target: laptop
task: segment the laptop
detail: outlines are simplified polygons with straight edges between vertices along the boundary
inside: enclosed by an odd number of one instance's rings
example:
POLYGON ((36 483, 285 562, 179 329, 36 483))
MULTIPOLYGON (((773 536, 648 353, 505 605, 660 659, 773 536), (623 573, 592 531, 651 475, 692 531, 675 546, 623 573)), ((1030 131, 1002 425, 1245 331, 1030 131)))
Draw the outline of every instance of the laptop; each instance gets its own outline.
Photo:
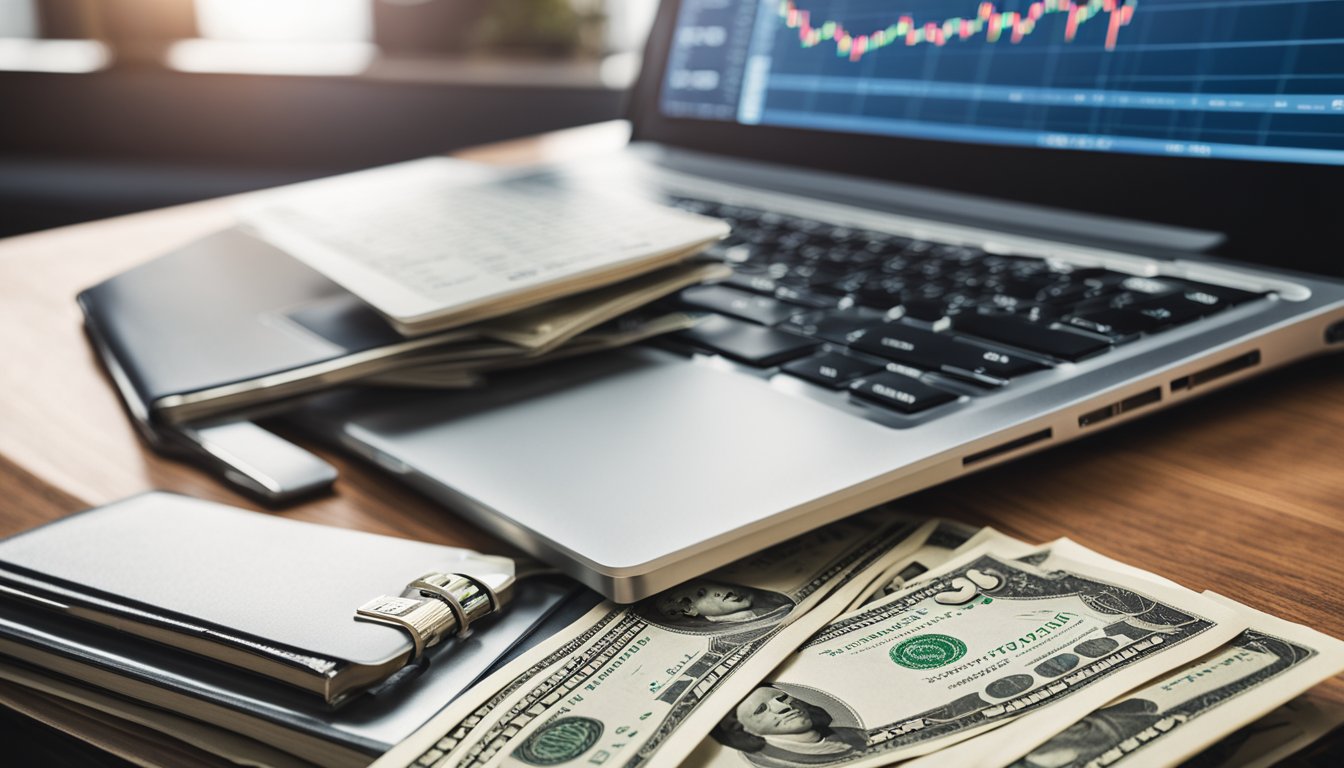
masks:
POLYGON ((535 171, 554 183, 615 189, 723 219, 734 229, 711 253, 734 267, 731 279, 683 291, 673 305, 705 315, 699 326, 661 342, 500 378, 469 392, 344 391, 319 399, 293 416, 303 426, 362 455, 452 509, 620 602, 634 601, 809 529, 914 491, 1103 431, 1303 358, 1344 349, 1344 296, 1339 219, 1344 148, 1344 2, 960 2, 848 0, 672 0, 660 6, 629 108, 634 140, 618 153, 535 171))

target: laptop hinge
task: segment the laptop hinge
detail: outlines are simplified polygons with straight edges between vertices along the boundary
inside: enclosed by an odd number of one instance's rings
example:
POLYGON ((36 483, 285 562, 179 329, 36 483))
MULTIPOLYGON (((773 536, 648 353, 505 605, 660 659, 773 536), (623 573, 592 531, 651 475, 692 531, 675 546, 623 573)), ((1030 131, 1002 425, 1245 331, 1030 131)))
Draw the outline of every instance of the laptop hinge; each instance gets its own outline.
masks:
POLYGON ((667 169, 720 182, 818 198, 834 202, 963 225, 994 229, 1016 234, 1124 250, 1140 250, 1151 255, 1205 252, 1225 241, 1222 233, 1050 208, 916 186, 716 155, 649 142, 634 142, 630 148, 645 159, 667 169))

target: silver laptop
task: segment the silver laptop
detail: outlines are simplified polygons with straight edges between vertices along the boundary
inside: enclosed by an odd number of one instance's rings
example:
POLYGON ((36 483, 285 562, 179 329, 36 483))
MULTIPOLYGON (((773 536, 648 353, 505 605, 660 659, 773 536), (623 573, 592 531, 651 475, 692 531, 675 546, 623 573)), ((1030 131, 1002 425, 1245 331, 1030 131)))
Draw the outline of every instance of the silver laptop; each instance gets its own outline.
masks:
POLYGON ((635 140, 619 154, 537 171, 558 184, 594 184, 727 219, 734 233, 713 251, 736 270, 727 282, 685 291, 677 305, 707 315, 699 327, 658 344, 501 377, 476 392, 346 392, 319 400, 297 417, 303 424, 372 460, 452 509, 619 601, 632 601, 809 529, 896 497, 1121 424, 1305 357, 1344 349, 1344 290, 1339 216, 1344 169, 1344 2, 1176 4, 1156 0, 1044 4, 1028 15, 1024 3, 871 2, 684 0, 661 5, 631 109, 635 140))

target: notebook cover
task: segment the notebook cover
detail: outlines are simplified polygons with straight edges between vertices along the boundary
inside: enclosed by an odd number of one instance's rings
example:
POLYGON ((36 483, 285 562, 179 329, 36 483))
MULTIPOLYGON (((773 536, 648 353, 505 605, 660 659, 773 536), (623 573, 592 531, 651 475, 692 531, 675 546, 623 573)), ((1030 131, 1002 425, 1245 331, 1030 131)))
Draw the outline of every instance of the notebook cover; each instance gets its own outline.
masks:
POLYGON ((173 494, 149 493, 59 520, 0 542, 0 571, 9 573, 14 586, 49 585, 60 595, 102 600, 167 622, 178 621, 212 634, 213 639, 237 638, 251 652, 276 654, 276 659, 312 666, 311 661, 297 656, 368 665, 385 664, 412 651, 411 639, 398 628, 353 620, 355 609, 379 595, 400 593, 407 583, 432 570, 485 576, 513 570, 511 561, 483 556, 467 550, 295 521, 173 494))
MULTIPOLYGON (((298 733, 328 741, 342 751, 368 755, 370 760, 405 738, 475 682, 511 658, 534 646, 590 609, 601 597, 571 581, 557 577, 520 582, 511 609, 483 620, 471 637, 432 648, 423 672, 390 687, 360 696, 339 710, 331 710, 309 694, 230 670, 201 658, 162 647, 35 608, 8 606, 0 617, 0 640, 17 643, 113 672, 117 677, 143 682, 298 733)), ((272 745, 282 749, 293 746, 283 741, 272 745)))
POLYGON ((402 337, 375 312, 339 286, 273 246, 235 227, 209 235, 85 290, 77 297, 91 335, 113 361, 137 399, 153 413, 155 404, 169 397, 244 382, 404 341, 402 337))

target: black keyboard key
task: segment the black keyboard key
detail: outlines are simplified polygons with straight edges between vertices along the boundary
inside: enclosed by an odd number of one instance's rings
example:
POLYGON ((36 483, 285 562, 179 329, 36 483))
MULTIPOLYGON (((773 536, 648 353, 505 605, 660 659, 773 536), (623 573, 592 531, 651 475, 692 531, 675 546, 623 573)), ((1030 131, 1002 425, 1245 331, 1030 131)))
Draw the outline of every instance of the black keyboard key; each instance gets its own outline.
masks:
POLYGON ((897 322, 885 322, 871 327, 857 334, 849 344, 853 349, 897 362, 928 370, 937 370, 945 356, 947 345, 952 343, 951 339, 940 334, 916 328, 897 322))
POLYGON ((716 254, 724 261, 732 265, 737 265, 763 261, 766 253, 765 249, 749 244, 744 243, 729 247, 720 254, 716 254))
POLYGON ((1071 316, 1081 316, 1121 307, 1141 301, 1147 300, 1146 295, 1123 292, 1106 292, 1092 297, 1086 298, 1070 306, 1063 308, 1066 310, 1064 314, 1071 316))
POLYGON ((721 284, 735 288, 761 294, 772 295, 778 286, 777 281, 762 271, 749 272, 736 270, 721 284))
POLYGON ((885 311, 900 304, 903 291, 909 290, 910 284, 905 277, 886 275, 882 273, 873 273, 868 275, 857 289, 851 292, 855 299, 861 305, 885 311))
POLYGON ((954 339, 948 335, 909 327, 892 321, 870 329, 857 337, 851 345, 853 349, 926 370, 937 371, 983 384, 1001 385, 1017 376, 1043 369, 1047 367, 1016 354, 954 339))
POLYGON ((866 241, 864 245, 864 250, 883 259, 888 258, 902 252, 911 241, 907 238, 879 233, 865 233, 866 241))
POLYGON ((1013 315, 989 315, 965 313, 953 317, 953 327, 959 331, 982 338, 1045 354, 1062 360, 1076 361, 1109 349, 1109 342, 1030 322, 1013 315))
POLYGON ((1116 285, 1131 276, 1129 275, 1100 267, 1078 267, 1071 270, 1068 274, 1070 279, 1075 282, 1083 282, 1092 286, 1116 285))
POLYGON ((1087 298, 1098 295, 1097 290, 1080 281, 1072 281, 1051 284, 1040 290, 1035 297, 1036 302, 1052 304, 1072 304, 1087 298))
POLYGON ((841 226, 837 226, 824 233, 831 240, 837 243, 846 242, 857 237, 857 233, 853 230, 849 228, 841 226))
POLYGON ((784 282, 804 287, 808 287, 832 283, 841 279, 855 272, 855 267, 828 262, 805 262, 793 266, 789 269, 784 282))
POLYGON ((1046 325, 1059 320, 1065 315, 1064 308, 1047 304, 1039 305, 1020 305, 1012 314, 1029 322, 1046 325))
POLYGON ((984 296, 980 303, 984 306, 994 310, 1019 314, 1023 314, 1040 305, 1029 301, 1008 295, 991 293, 984 296))
POLYGON ((1092 312, 1077 314, 1066 318, 1064 322, 1072 326, 1118 340, 1129 338, 1141 333, 1147 333, 1159 328, 1163 324, 1152 318, 1130 309, 1104 309, 1092 312))
POLYGON ((1044 290, 1059 283, 1057 274, 1046 272, 1024 276, 1010 276, 1004 279, 997 279, 990 284, 991 290, 996 294, 1005 296, 1025 301, 1035 301, 1044 290))
POLYGON ((856 264, 860 265, 872 263, 879 259, 876 255, 868 252, 862 248, 863 242, 848 242, 846 243, 834 243, 826 246, 826 251, 820 260, 825 263, 838 264, 856 264))
MULTIPOLYGON (((1152 300, 1154 295, 1127 290, 1123 290, 1108 296, 1099 298, 1100 308, 1129 308, 1152 300)), ((1095 306, 1092 301, 1085 301, 1080 303, 1073 308, 1079 313, 1083 312, 1086 308, 1095 306)))
POLYGON ((817 341, 716 315, 708 317, 694 327, 677 334, 680 338, 702 348, 715 352, 733 360, 756 367, 770 367, 811 353, 820 345, 817 341))
POLYGON ((945 245, 937 247, 933 252, 935 256, 954 265, 965 266, 979 263, 987 255, 981 249, 964 246, 945 245))
POLYGON ((775 289, 774 296, 781 301, 796 305, 789 310, 790 314, 798 312, 800 307, 819 309, 833 308, 839 305, 842 296, 788 284, 782 284, 775 289))
POLYGON ((1183 298, 1204 308, 1204 315, 1212 314, 1234 305, 1261 298, 1263 294, 1243 290, 1188 281, 1183 281, 1179 293, 1183 298))
POLYGON ((814 263, 819 262, 824 259, 830 248, 829 243, 823 244, 809 240, 807 244, 802 245, 797 249, 796 254, 797 258, 801 261, 814 263))
POLYGON ((998 386, 1006 383, 1015 377, 1048 368, 1043 364, 1025 358, 1020 355, 965 342, 954 342, 945 361, 940 370, 944 373, 983 384, 998 386))
POLYGON ((749 244, 763 248, 767 248, 773 246, 777 241, 780 233, 776 230, 751 228, 742 230, 744 240, 749 244))
POLYGON ((1148 295, 1154 297, 1169 294, 1179 290, 1180 284, 1176 281, 1165 278, 1154 278, 1139 276, 1132 276, 1127 278, 1119 284, 1122 289, 1129 292, 1148 295))
POLYGON ((778 230, 775 239, 775 247, 780 250, 794 252, 811 242, 807 234, 793 230, 783 230, 778 230))
POLYGON ((945 297, 941 295, 937 298, 919 297, 907 299, 901 302, 905 317, 923 322, 933 324, 942 320, 948 315, 950 302, 945 297))
POLYGON ((890 372, 884 372, 871 375, 855 381, 850 386, 850 394, 908 414, 918 412, 956 400, 956 395, 924 384, 910 377, 890 372))
POLYGON ((852 295, 861 290, 868 281, 874 277, 872 272, 859 271, 845 277, 822 286, 827 292, 842 295, 852 295))
POLYGON ((793 361, 783 366, 781 371, 819 385, 833 389, 843 388, 853 379, 881 370, 880 366, 871 364, 840 353, 826 353, 816 356, 793 361))
POLYGON ((684 290, 679 294, 682 302, 692 307, 703 309, 765 325, 775 325, 786 320, 798 311, 796 307, 790 306, 772 298, 742 291, 722 285, 695 286, 684 290))
POLYGON ((1183 294, 1175 293, 1130 306, 1129 310, 1150 318, 1157 326, 1164 327, 1182 324, 1203 317, 1213 311, 1208 305, 1187 299, 1183 294))
POLYGON ((883 320, 883 313, 861 308, 850 308, 841 310, 831 310, 808 312, 794 316, 791 320, 779 326, 782 329, 840 344, 848 345, 855 334, 883 320))
POLYGON ((913 269, 918 262, 915 258, 905 255, 897 255, 883 261, 880 267, 883 272, 894 275, 903 275, 907 272, 913 269))

